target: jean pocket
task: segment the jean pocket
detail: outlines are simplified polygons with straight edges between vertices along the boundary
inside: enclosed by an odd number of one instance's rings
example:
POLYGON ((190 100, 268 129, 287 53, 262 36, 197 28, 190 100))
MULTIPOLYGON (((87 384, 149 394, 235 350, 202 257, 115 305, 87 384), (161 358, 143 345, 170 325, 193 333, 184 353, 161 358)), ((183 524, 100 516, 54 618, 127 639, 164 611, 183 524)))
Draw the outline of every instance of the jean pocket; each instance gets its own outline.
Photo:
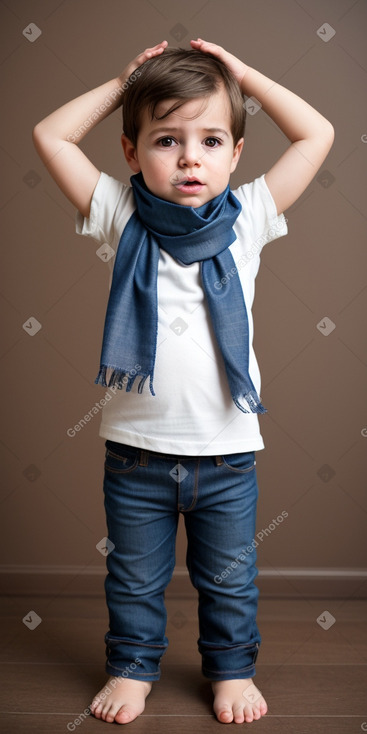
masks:
POLYGON ((238 453, 229 455, 223 455, 222 457, 224 466, 230 470, 234 472, 241 473, 246 473, 250 472, 254 470, 256 465, 255 452, 251 450, 251 452, 238 453))
POLYGON ((108 441, 106 442, 105 465, 105 471, 118 474, 132 472, 138 465, 140 450, 136 448, 108 441))

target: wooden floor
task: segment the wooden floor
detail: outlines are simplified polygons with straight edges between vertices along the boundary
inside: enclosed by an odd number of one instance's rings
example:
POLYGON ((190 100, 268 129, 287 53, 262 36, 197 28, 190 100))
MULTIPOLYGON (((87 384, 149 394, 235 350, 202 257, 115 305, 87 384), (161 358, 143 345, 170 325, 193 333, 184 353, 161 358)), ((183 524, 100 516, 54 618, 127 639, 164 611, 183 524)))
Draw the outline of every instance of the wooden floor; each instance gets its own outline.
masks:
MULTIPOLYGON (((167 598, 169 648, 163 659, 161 681, 154 683, 143 715, 123 728, 136 734, 204 734, 223 731, 223 726, 235 731, 246 728, 257 734, 359 734, 367 729, 367 602, 362 600, 330 599, 280 600, 260 599, 258 622, 262 638, 255 681, 268 702, 269 712, 263 720, 249 724, 220 724, 213 715, 210 683, 202 676, 196 642, 198 635, 195 598, 167 598), (326 612, 337 620, 327 629, 329 617, 326 612)), ((95 734, 116 730, 117 725, 110 725, 91 716, 81 717, 93 696, 105 684, 103 637, 108 623, 104 598, 52 597, 2 597, 2 617, 0 730, 6 734, 29 732, 56 734, 72 731, 95 734), (43 620, 35 629, 31 630, 21 621, 32 610, 43 620)))

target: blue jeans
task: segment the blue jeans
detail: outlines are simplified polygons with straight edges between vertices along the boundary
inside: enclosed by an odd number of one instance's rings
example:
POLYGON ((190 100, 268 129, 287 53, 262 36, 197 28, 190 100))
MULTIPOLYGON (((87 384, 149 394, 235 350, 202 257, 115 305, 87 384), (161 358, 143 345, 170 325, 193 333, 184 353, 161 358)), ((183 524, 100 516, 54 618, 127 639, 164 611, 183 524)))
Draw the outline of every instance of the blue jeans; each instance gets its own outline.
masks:
POLYGON ((167 617, 164 601, 164 592, 172 576, 175 564, 175 544, 179 513, 183 513, 188 543, 186 561, 191 581, 198 592, 199 635, 198 648, 202 658, 202 674, 212 680, 242 679, 255 676, 255 664, 261 639, 256 622, 258 590, 254 583, 257 574, 255 537, 256 507, 258 492, 254 452, 213 457, 169 456, 106 440, 106 453, 104 487, 106 515, 109 539, 115 546, 106 558, 108 574, 105 583, 106 599, 109 612, 109 631, 105 636, 107 660, 106 669, 110 675, 149 681, 160 679, 160 660, 169 644, 165 632, 167 617))

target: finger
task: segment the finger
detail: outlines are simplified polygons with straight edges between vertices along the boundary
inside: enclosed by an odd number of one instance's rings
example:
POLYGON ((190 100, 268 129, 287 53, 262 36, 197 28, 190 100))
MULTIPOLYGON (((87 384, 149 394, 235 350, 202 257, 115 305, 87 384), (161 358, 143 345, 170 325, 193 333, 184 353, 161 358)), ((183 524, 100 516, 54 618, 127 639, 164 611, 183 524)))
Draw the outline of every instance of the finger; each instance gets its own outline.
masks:
POLYGON ((163 52, 168 43, 165 39, 164 41, 154 47, 148 48, 143 52, 136 57, 135 62, 139 66, 147 60, 163 52))
POLYGON ((215 44, 211 43, 213 42, 205 41, 205 40, 201 38, 197 38, 195 42, 195 40, 192 42, 197 43, 208 45, 214 46, 215 44))
POLYGON ((219 46, 218 45, 211 42, 206 41, 200 38, 199 37, 196 41, 192 39, 191 43, 194 47, 209 51, 213 53, 219 53, 224 50, 219 46))
POLYGON ((151 48, 146 49, 144 53, 145 54, 149 56, 158 53, 162 52, 167 45, 169 43, 165 40, 151 48))

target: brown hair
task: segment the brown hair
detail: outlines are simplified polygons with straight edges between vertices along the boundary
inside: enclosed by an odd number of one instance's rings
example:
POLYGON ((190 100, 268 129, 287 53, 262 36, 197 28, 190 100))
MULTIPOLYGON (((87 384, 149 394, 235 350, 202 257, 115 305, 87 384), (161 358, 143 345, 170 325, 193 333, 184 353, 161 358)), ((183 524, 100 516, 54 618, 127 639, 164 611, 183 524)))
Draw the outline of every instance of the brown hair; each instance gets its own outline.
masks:
POLYGON ((208 97, 218 91, 222 82, 227 92, 230 105, 231 129, 234 146, 244 134, 246 114, 243 97, 238 82, 223 62, 214 56, 194 49, 171 48, 167 47, 161 55, 147 60, 127 80, 128 85, 123 97, 123 121, 124 133, 136 147, 143 111, 147 108, 151 119, 163 119, 186 102, 199 97, 208 97), (164 115, 156 117, 155 110, 158 103, 167 99, 176 100, 164 115))

